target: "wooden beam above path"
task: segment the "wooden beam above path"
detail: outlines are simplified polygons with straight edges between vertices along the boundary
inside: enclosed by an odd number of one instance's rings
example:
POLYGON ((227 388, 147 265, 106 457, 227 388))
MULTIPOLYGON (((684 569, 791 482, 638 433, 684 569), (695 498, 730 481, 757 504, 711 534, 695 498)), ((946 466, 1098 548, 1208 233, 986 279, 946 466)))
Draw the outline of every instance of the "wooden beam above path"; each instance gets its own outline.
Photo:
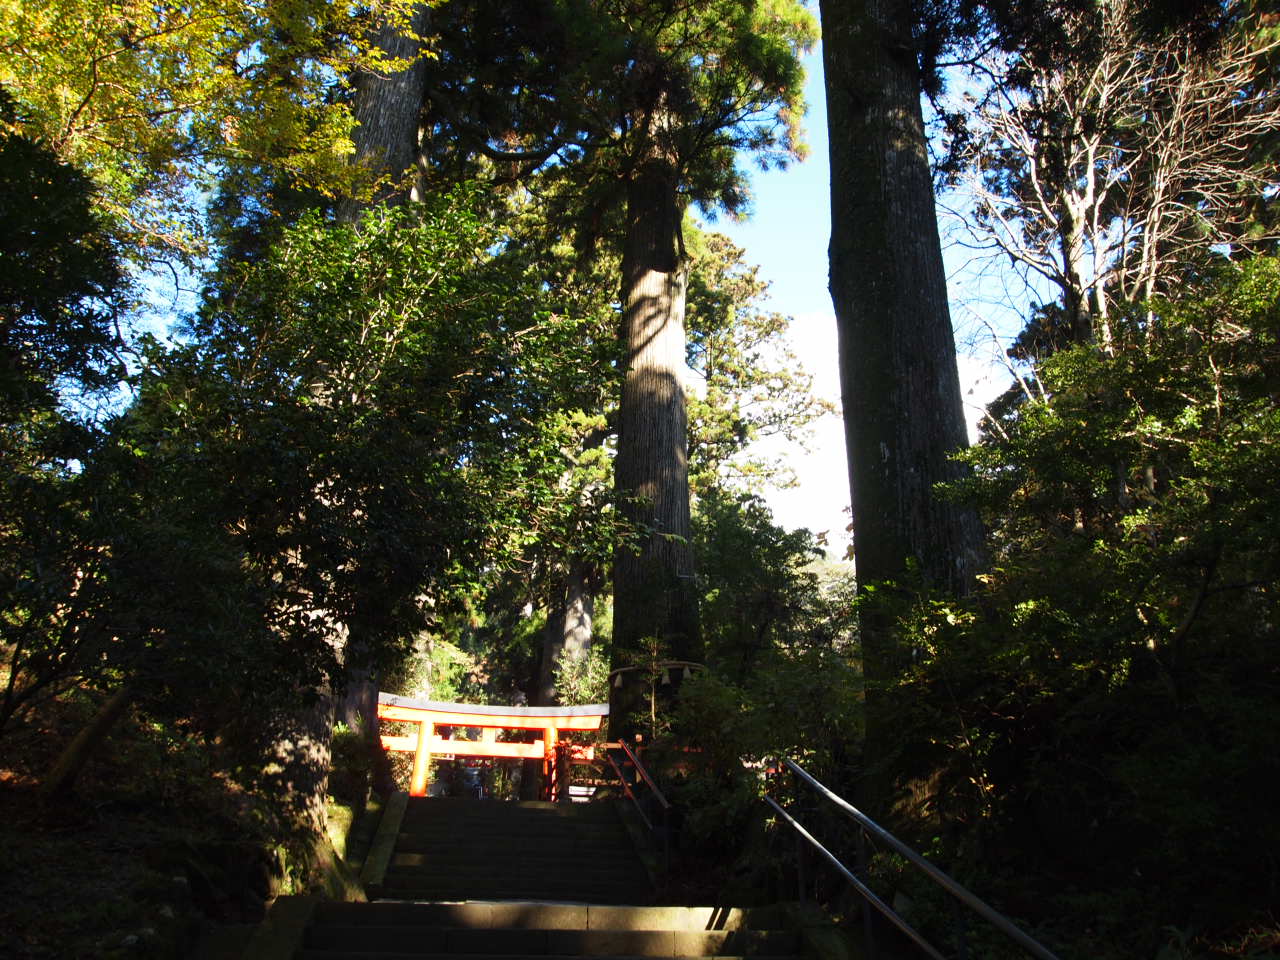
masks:
POLYGON ((423 796, 427 791, 432 754, 542 759, 544 777, 550 785, 550 798, 557 799, 559 777, 567 768, 561 757, 569 763, 587 756, 590 748, 561 742, 561 731, 597 731, 610 710, 607 704, 561 707, 524 707, 464 704, 416 699, 380 692, 377 716, 384 721, 416 723, 416 736, 382 735, 382 745, 387 750, 413 752, 415 756, 409 792, 414 796, 423 796), (439 726, 483 729, 480 741, 444 740, 436 733, 439 726), (530 743, 497 742, 496 729, 539 730, 543 737, 530 743))
POLYGON ((520 729, 596 730, 610 711, 607 704, 560 707, 524 707, 464 704, 416 699, 380 692, 378 713, 380 718, 391 721, 422 722, 429 715, 432 722, 440 726, 489 727, 520 729))

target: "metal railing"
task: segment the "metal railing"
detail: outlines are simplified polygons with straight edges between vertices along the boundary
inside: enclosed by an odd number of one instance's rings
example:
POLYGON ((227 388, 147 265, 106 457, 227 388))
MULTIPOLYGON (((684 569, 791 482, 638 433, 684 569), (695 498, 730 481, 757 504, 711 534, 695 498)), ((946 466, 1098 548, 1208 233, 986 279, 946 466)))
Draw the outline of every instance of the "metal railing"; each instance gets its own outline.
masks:
POLYGON ((670 863, 670 817, 671 805, 637 755, 625 741, 618 741, 616 747, 623 756, 621 765, 615 757, 615 744, 607 744, 606 756, 623 787, 625 794, 631 801, 649 832, 660 844, 662 852, 662 871, 664 879, 668 874, 670 863), (636 791, 643 785, 647 789, 643 801, 636 791), (627 768, 634 772, 634 776, 628 776, 627 768))
MULTIPOLYGON (((895 851, 953 896, 959 902, 984 918, 1029 953, 1041 960, 1059 960, 1054 954, 949 876, 790 760, 782 759, 781 763, 815 791, 858 824, 859 861, 864 861, 861 850, 866 837, 870 836, 895 851)), ((871 890, 862 879, 819 841, 770 795, 763 798, 802 839, 814 848, 840 874, 854 887, 864 900, 935 960, 948 960, 898 913, 871 890)), ((871 936, 871 914, 864 910, 869 949, 874 957, 874 948, 871 936)))

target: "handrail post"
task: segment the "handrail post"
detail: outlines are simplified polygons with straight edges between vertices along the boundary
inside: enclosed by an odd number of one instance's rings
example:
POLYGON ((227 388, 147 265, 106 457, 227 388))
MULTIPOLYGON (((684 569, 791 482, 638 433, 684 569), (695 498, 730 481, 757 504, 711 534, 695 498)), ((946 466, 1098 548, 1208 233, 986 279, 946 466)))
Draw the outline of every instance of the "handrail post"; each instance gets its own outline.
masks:
POLYGON ((807 886, 805 877, 804 862, 805 851, 803 839, 797 834, 795 839, 796 853, 797 898, 800 903, 804 903, 806 899, 807 886))
POLYGON ((670 869, 671 825, 670 820, 671 803, 665 798, 650 774, 625 741, 618 741, 617 746, 623 758, 620 765, 607 749, 605 756, 613 768, 623 788, 624 794, 630 801, 652 836, 660 832, 663 851, 663 886, 667 885, 670 869), (642 784, 649 789, 648 799, 661 810, 661 818, 650 817, 636 793, 642 784), (633 776, 628 778, 629 771, 633 776))
POLYGON ((669 883, 670 875, 670 849, 671 843, 670 812, 668 807, 663 807, 662 823, 663 841, 663 881, 664 891, 669 883))
MULTIPOLYGON (((876 960, 878 955, 875 938, 873 909, 871 903, 864 898, 861 905, 861 910, 863 917, 864 947, 868 960, 876 960)), ((856 847, 856 856, 857 872, 864 882, 869 881, 870 877, 866 832, 859 823, 857 832, 856 847)))
POLYGON ((960 900, 952 899, 952 904, 958 926, 958 947, 959 955, 958 960, 968 960, 969 955, 968 942, 968 917, 964 910, 960 900))

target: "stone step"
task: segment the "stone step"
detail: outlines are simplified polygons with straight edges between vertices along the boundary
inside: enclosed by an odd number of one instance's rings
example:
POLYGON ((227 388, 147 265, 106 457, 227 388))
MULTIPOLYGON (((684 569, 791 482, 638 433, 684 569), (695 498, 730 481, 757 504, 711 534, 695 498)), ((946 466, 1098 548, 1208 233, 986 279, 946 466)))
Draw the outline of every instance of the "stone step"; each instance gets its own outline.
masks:
POLYGON ((487 836, 492 835, 534 837, 608 837, 625 828, 621 820, 580 822, 553 820, 548 821, 516 819, 461 821, 444 818, 438 819, 404 820, 400 832, 407 835, 437 838, 456 839, 460 836, 487 836))
POLYGON ((595 850, 591 849, 543 851, 512 845, 489 851, 473 850, 469 847, 406 850, 397 845, 387 866, 409 869, 435 870, 452 874, 457 872, 494 874, 506 871, 535 869, 565 872, 580 867, 609 871, 628 872, 636 868, 641 859, 634 849, 595 850))
POLYGON ((421 927, 465 927, 475 929, 501 928, 638 930, 659 929, 693 931, 738 929, 745 926, 763 930, 781 924, 780 912, 770 908, 741 908, 677 906, 576 905, 528 901, 496 903, 465 902, 459 903, 380 901, 372 903, 326 902, 317 905, 313 923, 349 925, 361 923, 383 926, 402 924, 421 927))
POLYGON ((368 879, 370 895, 382 900, 462 901, 467 900, 544 900, 588 904, 646 904, 655 899, 650 878, 613 803, 587 804, 522 803, 463 799, 420 798, 407 800, 394 843, 377 874, 368 879))
POLYGON ((555 874, 570 873, 626 874, 638 869, 640 861, 633 850, 604 853, 564 851, 540 855, 522 848, 507 848, 489 855, 462 849, 455 851, 401 852, 398 847, 389 864, 390 870, 401 871, 410 869, 447 875, 492 875, 496 873, 537 871, 555 874))
POLYGON ((589 819, 568 819, 557 817, 524 816, 467 818, 425 814, 411 818, 406 814, 402 822, 402 831, 409 833, 438 833, 448 830, 494 830, 511 833, 520 832, 533 835, 542 834, 582 833, 587 834, 607 833, 620 827, 622 821, 615 811, 610 811, 609 817, 593 817, 589 819))
POLYGON ((429 850, 486 851, 505 852, 517 847, 530 853, 603 852, 635 849, 632 840, 619 826, 607 833, 569 833, 561 834, 535 833, 493 833, 489 832, 460 836, 456 833, 429 833, 402 831, 396 839, 396 850, 406 852, 423 852, 429 850))
POLYGON ((424 901, 428 902, 481 900, 486 901, 524 901, 535 899, 572 904, 643 905, 653 902, 654 894, 647 884, 597 884, 586 886, 557 885, 551 886, 531 881, 526 883, 458 884, 407 884, 383 888, 378 894, 380 900, 424 901))
POLYGON ((501 801, 464 798, 409 798, 405 813, 406 820, 427 817, 474 821, 489 819, 514 819, 547 821, 570 820, 581 822, 617 819, 617 813, 612 802, 586 803, 555 803, 543 801, 501 801))
POLYGON ((463 857, 424 853, 394 853, 388 867, 388 875, 410 873, 429 875, 437 874, 443 877, 488 877, 515 874, 535 874, 556 877, 578 875, 625 876, 644 872, 638 857, 634 852, 624 856, 590 857, 580 855, 532 856, 517 850, 506 850, 501 857, 463 857))
MULTIPOLYGON (((395 951, 335 951, 320 949, 304 949, 295 954, 295 960, 456 960, 456 955, 395 951)), ((579 955, 559 957, 545 955, 519 954, 481 955, 468 955, 467 960, 649 960, 649 958, 615 956, 605 957, 584 957, 579 955)), ((799 960, 798 955, 780 955, 776 956, 754 955, 750 960, 799 960)), ((748 960, 742 956, 717 955, 704 960, 748 960)))
POLYGON ((750 956, 796 954, 799 949, 796 935, 788 931, 731 930, 721 931, 534 929, 492 928, 488 929, 421 927, 401 924, 388 926, 323 924, 310 927, 303 946, 332 951, 393 951, 459 955, 639 957, 705 957, 728 954, 750 956))
POLYGON ((464 902, 470 900, 539 900, 561 903, 613 903, 617 905, 645 905, 653 903, 654 895, 648 884, 638 880, 613 878, 607 879, 545 881, 542 877, 522 876, 446 879, 430 877, 400 877, 386 880, 376 896, 380 900, 408 900, 418 902, 464 902))

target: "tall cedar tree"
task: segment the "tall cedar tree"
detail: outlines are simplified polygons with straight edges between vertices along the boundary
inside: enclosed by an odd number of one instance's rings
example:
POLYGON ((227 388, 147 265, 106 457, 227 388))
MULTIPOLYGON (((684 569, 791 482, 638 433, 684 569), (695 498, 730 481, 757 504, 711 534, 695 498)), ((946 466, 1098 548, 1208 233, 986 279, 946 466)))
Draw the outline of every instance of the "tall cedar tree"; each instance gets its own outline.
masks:
MULTIPOLYGON (((957 479, 961 470, 949 457, 966 446, 966 434, 920 99, 922 76, 913 37, 913 4, 908 0, 822 1, 821 6, 831 165, 830 289, 836 313, 857 575, 863 587, 920 576, 927 587, 963 594, 978 570, 983 534, 975 512, 939 497, 935 485, 957 479)), ((867 751, 873 758, 887 732, 877 723, 876 690, 892 677, 902 656, 872 607, 861 622, 868 687, 867 751)))
MULTIPOLYGON (((628 665, 646 638, 658 638, 673 657, 697 658, 699 648, 689 525, 684 305, 687 264, 680 229, 687 204, 741 210, 746 197, 736 159, 739 151, 756 152, 764 162, 783 162, 799 153, 796 122, 803 110, 799 52, 815 40, 813 19, 796 0, 701 0, 696 5, 660 0, 626 3, 559 0, 511 4, 457 0, 432 11, 441 57, 428 65, 425 150, 447 155, 481 154, 498 178, 517 179, 538 172, 567 186, 545 192, 560 199, 563 229, 574 234, 581 250, 592 248, 623 209, 620 337, 627 367, 619 419, 616 488, 625 516, 646 531, 637 549, 620 548, 615 563, 614 666, 628 665), (451 148, 432 141, 441 134, 451 148)), ((633 705, 626 686, 617 691, 615 732, 625 732, 633 705)))
MULTIPOLYGON (((626 666, 652 637, 675 659, 701 659, 689 513, 685 314, 688 261, 680 228, 688 201, 741 207, 742 189, 733 154, 744 148, 784 155, 797 150, 792 111, 798 109, 802 78, 796 53, 812 40, 812 23, 798 5, 788 1, 752 4, 707 2, 688 6, 656 1, 617 17, 612 28, 626 38, 628 88, 625 120, 613 137, 612 161, 626 188, 622 251, 622 340, 627 368, 621 398, 615 483, 623 515, 647 530, 638 551, 626 545, 617 552, 614 573, 614 667, 626 666)), ((614 687, 615 733, 627 733, 643 695, 640 683, 614 687)))

